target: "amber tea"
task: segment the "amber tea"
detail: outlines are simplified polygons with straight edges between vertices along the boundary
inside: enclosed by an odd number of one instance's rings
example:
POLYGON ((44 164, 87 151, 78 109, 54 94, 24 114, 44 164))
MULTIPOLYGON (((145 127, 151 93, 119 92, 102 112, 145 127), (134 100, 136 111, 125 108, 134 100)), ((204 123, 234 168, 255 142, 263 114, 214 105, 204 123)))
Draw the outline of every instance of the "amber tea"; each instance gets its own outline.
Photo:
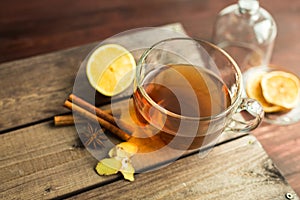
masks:
POLYGON ((201 146, 206 136, 207 142, 217 137, 220 132, 218 128, 215 132, 210 132, 210 137, 206 133, 209 127, 208 123, 204 125, 195 120, 195 123, 183 123, 182 118, 188 117, 193 118, 208 117, 220 114, 231 105, 231 101, 229 91, 225 84, 216 76, 204 68, 185 64, 178 64, 174 65, 168 65, 155 69, 147 74, 142 83, 142 87, 146 93, 155 104, 149 102, 138 88, 134 94, 135 102, 139 123, 145 124, 149 123, 158 129, 158 134, 160 134, 163 140, 169 142, 173 140, 176 135, 175 147, 186 146, 183 148, 192 148, 201 146), (154 106, 158 106, 164 109, 159 109, 154 106))

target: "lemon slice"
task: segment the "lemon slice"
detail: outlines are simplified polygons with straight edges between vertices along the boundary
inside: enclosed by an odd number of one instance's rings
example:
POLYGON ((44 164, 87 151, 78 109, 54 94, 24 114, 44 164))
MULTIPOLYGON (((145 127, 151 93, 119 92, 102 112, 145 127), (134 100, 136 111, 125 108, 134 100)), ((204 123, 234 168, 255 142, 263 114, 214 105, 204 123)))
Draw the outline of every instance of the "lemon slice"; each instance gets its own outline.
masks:
POLYGON ((281 71, 271 71, 273 72, 266 73, 262 78, 261 82, 262 92, 264 97, 267 102, 283 107, 287 109, 291 109, 295 107, 299 102, 300 90, 300 85, 298 77, 290 73, 281 71))
POLYGON ((94 88, 99 92, 107 96, 112 96, 120 93, 129 87, 134 78, 135 74, 135 70, 136 64, 133 56, 128 50, 121 46, 116 44, 107 44, 102 46, 101 46, 94 51, 88 59, 86 71, 88 79, 93 88, 94 88))
POLYGON ((286 109, 283 108, 283 107, 272 104, 267 102, 264 97, 262 92, 261 83, 262 77, 263 77, 265 73, 262 73, 258 74, 252 78, 251 78, 247 81, 246 88, 246 92, 249 97, 255 99, 260 102, 260 103, 262 106, 264 111, 268 113, 281 111, 286 109))

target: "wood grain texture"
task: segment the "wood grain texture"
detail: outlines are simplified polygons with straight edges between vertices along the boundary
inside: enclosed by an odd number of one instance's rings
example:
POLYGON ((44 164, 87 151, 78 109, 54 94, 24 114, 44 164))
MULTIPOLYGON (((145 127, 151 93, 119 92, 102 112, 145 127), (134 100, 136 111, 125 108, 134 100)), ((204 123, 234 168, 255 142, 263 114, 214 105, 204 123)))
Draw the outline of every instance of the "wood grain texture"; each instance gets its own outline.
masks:
POLYGON ((158 0, 149 1, 143 0, 135 0, 128 2, 124 2, 120 0, 108 1, 86 0, 80 0, 72 1, 68 0, 58 1, 45 1, 31 0, 24 5, 21 0, 13 0, 10 2, 1 2, 0 11, 1 15, 0 26, 1 43, 0 50, 0 62, 2 62, 57 50, 68 47, 80 45, 101 40, 123 31, 134 28, 156 26, 176 22, 181 22, 185 23, 190 27, 194 27, 195 34, 201 30, 205 33, 202 37, 210 38, 211 30, 214 15, 222 5, 216 1, 213 2, 205 0, 198 1, 192 0, 185 1, 175 0, 166 0, 162 1, 158 0), (217 2, 218 7, 214 6, 217 2))
MULTIPOLYGON (((82 145, 74 126, 58 127, 54 127, 51 121, 38 124, 0 135, 1 146, 0 147, 0 199, 46 199, 78 193, 88 190, 90 188, 98 187, 117 180, 122 179, 120 175, 104 176, 98 176, 94 169, 98 160, 90 154, 95 152, 95 150, 87 151, 82 145)), ((110 142, 117 142, 111 137, 107 142, 106 147, 97 151, 95 155, 105 157, 111 146, 110 142)), ((223 143, 227 141, 238 137, 242 135, 241 133, 230 133, 223 134, 218 143, 223 143)), ((152 160, 157 158, 152 157, 149 161, 153 164, 152 160)), ((147 164, 145 163, 141 166, 147 168, 147 164)))
POLYGON ((0 135, 2 143, 1 147, 0 174, 1 174, 0 195, 0 199, 48 199, 74 191, 99 183, 104 183, 116 179, 116 176, 101 177, 96 174, 94 170, 97 160, 82 147, 76 131, 73 126, 65 127, 53 127, 50 122, 46 122, 10 133, 0 135))
POLYGON ((62 107, 64 101, 71 92, 72 92, 74 80, 81 61, 91 48, 94 45, 88 45, 86 46, 49 54, 7 63, 1 65, 0 70, 0 87, 5 89, 0 90, 0 105, 1 109, 0 130, 16 127, 24 124, 48 118, 67 111, 67 110, 62 107))
MULTIPOLYGON (((67 0, 53 1, 45 0, 41 1, 35 0, 24 1, 16 0, 0 1, 0 62, 5 62, 38 54, 50 52, 79 45, 102 40, 115 34, 132 28, 161 25, 171 22, 182 22, 187 31, 190 35, 210 40, 214 20, 218 11, 227 5, 237 2, 232 0, 221 1, 217 0, 191 0, 183 1, 179 0, 153 1, 142 0, 125 2, 120 0, 103 1, 89 0, 67 0)), ((80 53, 72 52, 75 57, 69 58, 67 54, 59 61, 62 65, 58 64, 55 71, 42 67, 46 73, 38 72, 37 66, 43 66, 43 62, 35 60, 22 60, 0 66, 5 69, 0 71, 0 86, 6 90, 0 90, 0 99, 0 105, 1 110, 0 121, 0 130, 5 130, 9 127, 16 127, 41 119, 36 114, 41 114, 48 119, 55 114, 65 112, 61 105, 72 86, 60 86, 60 80, 55 80, 55 76, 50 78, 54 83, 46 81, 46 75, 56 75, 59 67, 72 74, 80 58, 85 52, 80 53), (43 84, 58 88, 61 92, 47 91, 55 97, 46 105, 53 105, 52 109, 42 108, 43 112, 36 111, 32 104, 41 103, 46 94, 40 91, 39 86, 43 84), (31 84, 33 89, 42 93, 33 95, 27 94, 26 87, 31 84), (64 69, 65 58, 71 63, 72 69, 64 69), (43 80, 33 77, 31 73, 41 76, 43 80), (13 86, 12 82, 17 80, 17 85, 21 90, 13 86), (29 63, 26 67, 16 67, 24 63, 29 63), (25 107, 17 104, 24 101, 25 107), (17 77, 12 81, 8 76, 17 77), (35 80, 33 85, 29 79, 35 80), (16 99, 10 98, 16 94, 16 99), (23 73, 27 74, 23 78, 23 73), (24 115, 20 119, 19 115, 24 115)), ((277 0, 260 0, 260 4, 272 14, 277 23, 278 31, 272 58, 272 63, 283 66, 300 75, 299 59, 300 45, 300 39, 299 35, 300 29, 299 19, 300 1, 296 0, 285 1, 277 0)), ((285 127, 264 125, 254 132, 272 158, 286 176, 294 189, 300 194, 300 174, 298 169, 300 150, 298 129, 300 123, 285 127)), ((66 74, 65 81, 71 84, 75 75, 66 74)), ((49 65, 52 66, 52 61, 48 60, 49 65)), ((78 50, 84 51, 81 46, 78 50)))
POLYGON ((205 158, 200 158, 198 154, 179 160, 164 168, 157 171, 153 171, 148 173, 138 174, 135 182, 130 183, 121 180, 89 191, 70 198, 71 199, 167 199, 226 199, 230 200, 239 199, 255 200, 260 199, 286 199, 285 195, 288 191, 294 195, 294 199, 298 199, 293 191, 286 183, 272 162, 264 152, 257 140, 251 136, 246 136, 232 142, 216 147, 205 158), (168 184, 160 180, 167 180, 168 184))
MULTIPOLYGON (((71 47, 97 41, 102 40, 113 35, 132 28, 157 26, 169 23, 177 22, 181 22, 189 33, 194 36, 209 40, 211 37, 213 25, 216 15, 221 9, 228 5, 235 3, 237 1, 231 0, 222 1, 216 0, 189 0, 185 1, 177 0, 154 0, 150 2, 146 0, 133 0, 126 3, 120 0, 105 1, 89 0, 69 0, 53 1, 45 0, 41 1, 35 0, 30 0, 25 3, 20 0, 13 0, 9 1, 1 1, 0 12, 0 62, 8 61, 71 47)), ((261 0, 260 4, 270 12, 276 20, 278 28, 278 35, 276 40, 273 61, 278 64, 292 68, 297 68, 299 61, 297 57, 300 47, 300 39, 298 35, 300 27, 299 23, 295 23, 299 17, 300 4, 298 0, 290 0, 289 3, 279 0, 261 0)))
MULTIPOLYGON (((5 63, 0 65, 0 88, 5 88, 5 90, 0 90, 0 105, 1 109, 0 122, 0 131, 20 126, 28 123, 37 122, 69 111, 62 107, 64 101, 72 91, 86 98, 87 101, 93 101, 97 100, 96 104, 100 105, 111 101, 111 98, 104 96, 94 90, 90 85, 86 76, 85 68, 80 66, 84 59, 88 54, 99 42, 78 47, 21 60, 5 63)), ((139 45, 144 48, 149 47, 160 39, 166 37, 167 33, 155 37, 143 42, 143 38, 148 37, 152 34, 158 31, 149 30, 140 30, 134 33, 127 34, 110 40, 112 43, 117 41, 133 47, 139 45)), ((185 31, 179 23, 164 26, 181 33, 185 31)), ((140 50, 133 53, 137 61, 144 49, 140 50)))
POLYGON ((300 144, 299 131, 300 127, 300 123, 296 123, 296 124, 285 126, 270 125, 264 124, 257 130, 256 129, 253 133, 262 144, 265 149, 276 165, 280 170, 281 173, 285 176, 287 180, 293 187, 297 192, 299 196, 300 189, 300 180, 299 182, 300 174, 300 149, 299 151, 300 144))

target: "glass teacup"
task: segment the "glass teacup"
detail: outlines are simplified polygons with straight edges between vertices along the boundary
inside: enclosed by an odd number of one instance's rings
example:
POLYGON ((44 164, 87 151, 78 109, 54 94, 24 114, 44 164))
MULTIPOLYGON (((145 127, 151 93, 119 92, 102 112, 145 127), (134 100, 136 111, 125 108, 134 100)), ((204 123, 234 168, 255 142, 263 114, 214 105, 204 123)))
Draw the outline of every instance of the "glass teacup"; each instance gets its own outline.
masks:
POLYGON ((134 85, 133 102, 138 122, 141 126, 147 127, 151 127, 151 132, 150 136, 154 135, 158 136, 170 147, 181 150, 198 149, 214 144, 224 130, 235 131, 250 131, 256 128, 262 120, 263 116, 263 109, 257 101, 247 98, 242 98, 243 83, 241 71, 233 59, 224 51, 220 48, 206 41, 187 38, 173 38, 160 41, 144 52, 137 64, 136 75, 134 85))

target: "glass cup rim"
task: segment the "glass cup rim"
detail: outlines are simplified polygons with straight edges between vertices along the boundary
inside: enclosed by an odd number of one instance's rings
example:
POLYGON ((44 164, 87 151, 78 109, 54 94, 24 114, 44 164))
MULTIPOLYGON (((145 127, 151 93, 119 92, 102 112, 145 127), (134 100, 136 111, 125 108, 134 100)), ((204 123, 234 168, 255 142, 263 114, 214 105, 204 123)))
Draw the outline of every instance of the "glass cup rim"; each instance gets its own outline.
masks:
POLYGON ((225 51, 216 45, 202 39, 198 39, 187 37, 177 37, 173 38, 170 38, 162 40, 154 44, 149 48, 145 50, 141 57, 139 59, 137 63, 136 70, 135 81, 136 86, 139 90, 145 99, 153 106, 161 112, 165 114, 174 118, 177 118, 185 120, 198 121, 205 121, 220 118, 227 115, 233 108, 237 107, 237 105, 240 101, 242 96, 243 81, 241 80, 242 78, 242 74, 237 64, 231 56, 225 51), (142 65, 147 57, 155 48, 156 47, 163 43, 171 41, 175 41, 173 40, 184 40, 191 41, 199 43, 203 43, 217 50, 222 53, 225 58, 230 62, 236 71, 237 75, 236 77, 237 85, 237 93, 236 91, 237 96, 231 104, 223 111, 217 114, 203 117, 194 117, 182 115, 172 112, 158 105, 147 93, 144 88, 141 84, 141 78, 139 72, 141 71, 142 65))

